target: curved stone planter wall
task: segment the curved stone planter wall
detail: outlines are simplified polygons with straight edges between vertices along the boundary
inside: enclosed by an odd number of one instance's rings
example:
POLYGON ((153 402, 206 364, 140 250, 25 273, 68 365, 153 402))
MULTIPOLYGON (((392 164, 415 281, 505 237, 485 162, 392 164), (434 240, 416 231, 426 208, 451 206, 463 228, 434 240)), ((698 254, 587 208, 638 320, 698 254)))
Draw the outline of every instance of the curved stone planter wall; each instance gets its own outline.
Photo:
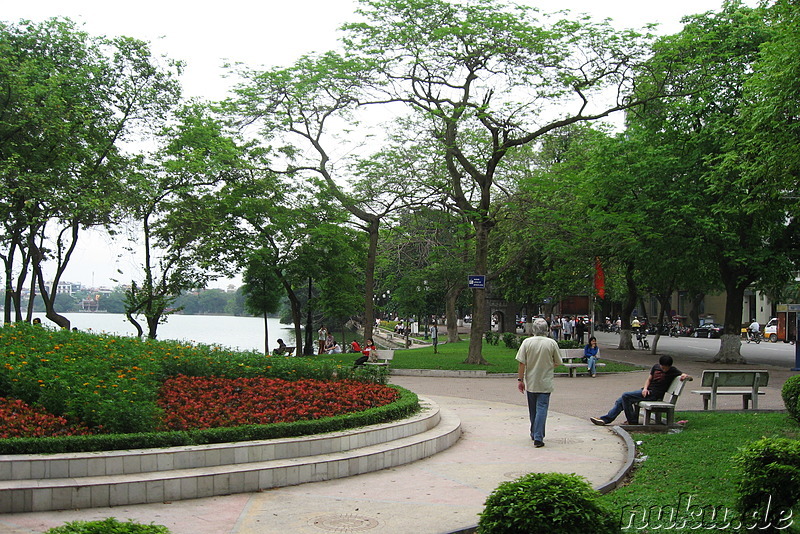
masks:
POLYGON ((430 400, 420 397, 421 412, 404 420, 328 434, 294 438, 173 448, 48 455, 0 455, 0 513, 103 507, 169 501, 256 491, 271 488, 351 476, 404 464, 433 455, 453 445, 461 435, 460 421, 454 414, 442 411, 430 400))

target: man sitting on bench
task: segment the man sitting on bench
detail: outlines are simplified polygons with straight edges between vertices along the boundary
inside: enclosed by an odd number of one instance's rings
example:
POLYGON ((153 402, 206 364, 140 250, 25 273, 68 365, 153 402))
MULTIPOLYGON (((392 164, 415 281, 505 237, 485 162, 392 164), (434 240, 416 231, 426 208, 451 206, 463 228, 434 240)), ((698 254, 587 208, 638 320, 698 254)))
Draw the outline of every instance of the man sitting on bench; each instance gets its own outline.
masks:
POLYGON ((618 415, 624 411, 627 418, 625 425, 638 425, 639 415, 638 403, 643 400, 654 401, 661 401, 674 378, 679 376, 682 381, 691 377, 673 366, 672 356, 664 355, 659 358, 659 363, 653 366, 642 389, 623 393, 608 413, 600 417, 591 417, 590 420, 597 425, 607 425, 614 421, 618 415))

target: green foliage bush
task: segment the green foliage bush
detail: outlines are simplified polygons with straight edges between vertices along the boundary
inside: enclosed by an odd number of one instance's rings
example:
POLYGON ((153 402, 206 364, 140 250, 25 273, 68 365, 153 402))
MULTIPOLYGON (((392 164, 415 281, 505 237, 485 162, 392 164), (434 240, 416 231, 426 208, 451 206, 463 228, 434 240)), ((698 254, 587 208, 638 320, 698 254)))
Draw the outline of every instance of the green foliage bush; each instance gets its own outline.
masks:
POLYGON ((599 493, 583 478, 574 474, 550 473, 532 473, 513 481, 501 483, 487 498, 484 511, 480 515, 478 530, 480 534, 518 534, 538 533, 559 534, 592 533, 596 534, 619 533, 619 527, 615 514, 602 506, 598 501, 599 493))
POLYGON ((567 349, 584 348, 577 340, 569 339, 571 340, 558 340, 557 342, 560 349, 567 349))
POLYGON ((129 520, 123 523, 113 518, 106 518, 108 519, 93 521, 76 521, 67 523, 61 526, 49 529, 45 534, 170 534, 171 531, 164 526, 151 524, 145 525, 129 520))
POLYGON ((485 334, 485 338, 487 342, 488 343, 492 345, 498 345, 500 337, 500 334, 495 332, 489 331, 488 330, 485 334))
POLYGON ((800 500, 800 441, 783 438, 763 438, 746 446, 734 459, 737 466, 740 470, 740 478, 737 485, 738 493, 737 505, 744 528, 748 531, 771 532, 783 532, 792 522, 793 511, 800 500))
POLYGON ((788 378, 783 385, 781 392, 782 398, 786 409, 791 417, 796 421, 800 422, 800 375, 795 375, 788 378))
POLYGON ((506 347, 515 350, 517 350, 521 344, 521 338, 515 334, 510 332, 503 333, 503 340, 506 347))

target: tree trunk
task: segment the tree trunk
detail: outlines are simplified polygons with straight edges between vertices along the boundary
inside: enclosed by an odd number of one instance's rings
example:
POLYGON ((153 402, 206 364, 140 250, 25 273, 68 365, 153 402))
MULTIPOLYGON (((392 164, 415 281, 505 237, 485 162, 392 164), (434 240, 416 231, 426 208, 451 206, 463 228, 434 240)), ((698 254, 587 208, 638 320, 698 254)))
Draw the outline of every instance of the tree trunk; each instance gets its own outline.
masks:
POLYGON ((375 321, 374 298, 374 280, 377 249, 379 234, 379 220, 376 216, 368 221, 368 235, 369 241, 367 258, 365 270, 365 302, 364 325, 364 339, 373 339, 373 329, 375 321))
POLYGON ((144 333, 142 328, 140 324, 133 316, 130 312, 126 312, 126 318, 127 316, 129 322, 134 326, 137 331, 137 337, 141 339, 144 333))
POLYGON ((633 277, 633 266, 632 262, 626 262, 626 269, 625 278, 627 291, 622 305, 621 324, 618 350, 633 350, 632 333, 630 322, 630 318, 633 311, 636 306, 637 294, 635 283, 633 277))
POLYGON ((447 340, 448 343, 461 342, 458 331, 458 325, 457 302, 460 295, 464 288, 463 286, 454 286, 449 288, 446 294, 445 312, 446 318, 447 340))
POLYGON ((307 356, 311 356, 315 354, 316 350, 314 343, 313 330, 313 315, 311 306, 312 296, 312 279, 308 278, 308 300, 306 305, 307 307, 307 320, 305 332, 305 352, 302 353, 307 356))
POLYGON ((160 321, 161 313, 157 313, 159 314, 151 315, 149 314, 145 316, 148 326, 148 338, 153 340, 157 339, 157 331, 158 325, 160 321))
MULTIPOLYGON (((487 321, 486 289, 473 289, 472 322, 470 332, 470 342, 468 356, 464 363, 470 364, 489 365, 482 355, 482 346, 485 326, 487 321)), ((474 225, 476 231, 475 274, 486 276, 488 268, 488 261, 489 235, 491 224, 486 222, 478 221, 474 225)))
MULTIPOLYGON (((294 327, 296 345, 294 354, 298 355, 305 354, 303 350, 302 327, 301 305, 298 297, 291 285, 278 269, 276 273, 285 290, 290 303, 291 314, 294 327)), ((269 354, 266 350, 264 354, 269 354)), ((309 302, 310 304, 310 295, 309 302)))
POLYGON ((667 293, 667 296, 659 295, 658 299, 660 306, 659 314, 657 320, 657 331, 653 342, 651 345, 651 354, 655 355, 657 350, 657 346, 660 339, 662 328, 659 326, 663 325, 663 320, 670 302, 670 296, 672 293, 672 287, 667 293))
POLYGON ((720 341, 720 349, 711 362, 731 364, 742 364, 746 363, 740 351, 741 341, 742 308, 745 290, 750 284, 750 280, 729 271, 721 266, 723 280, 727 292, 725 310, 724 329, 720 341))
POLYGON ((268 315, 266 310, 263 315, 264 323, 264 354, 269 355, 270 353, 268 348, 269 344, 268 323, 268 315))
POLYGON ((705 296, 705 293, 701 292, 697 292, 692 295, 690 312, 689 313, 690 324, 694 326, 699 326, 699 307, 705 296))

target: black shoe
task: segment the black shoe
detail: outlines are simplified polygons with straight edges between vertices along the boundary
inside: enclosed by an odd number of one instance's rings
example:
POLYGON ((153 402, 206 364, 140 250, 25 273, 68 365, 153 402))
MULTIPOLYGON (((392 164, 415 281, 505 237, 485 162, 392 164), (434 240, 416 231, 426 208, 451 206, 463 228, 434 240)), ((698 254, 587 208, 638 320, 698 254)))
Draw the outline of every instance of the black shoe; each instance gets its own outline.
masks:
POLYGON ((534 440, 534 446, 537 448, 545 447, 543 446, 545 445, 543 441, 540 441, 534 440))
POLYGON ((604 426, 607 425, 607 422, 600 418, 592 417, 591 416, 590 421, 596 425, 600 426, 604 426))

